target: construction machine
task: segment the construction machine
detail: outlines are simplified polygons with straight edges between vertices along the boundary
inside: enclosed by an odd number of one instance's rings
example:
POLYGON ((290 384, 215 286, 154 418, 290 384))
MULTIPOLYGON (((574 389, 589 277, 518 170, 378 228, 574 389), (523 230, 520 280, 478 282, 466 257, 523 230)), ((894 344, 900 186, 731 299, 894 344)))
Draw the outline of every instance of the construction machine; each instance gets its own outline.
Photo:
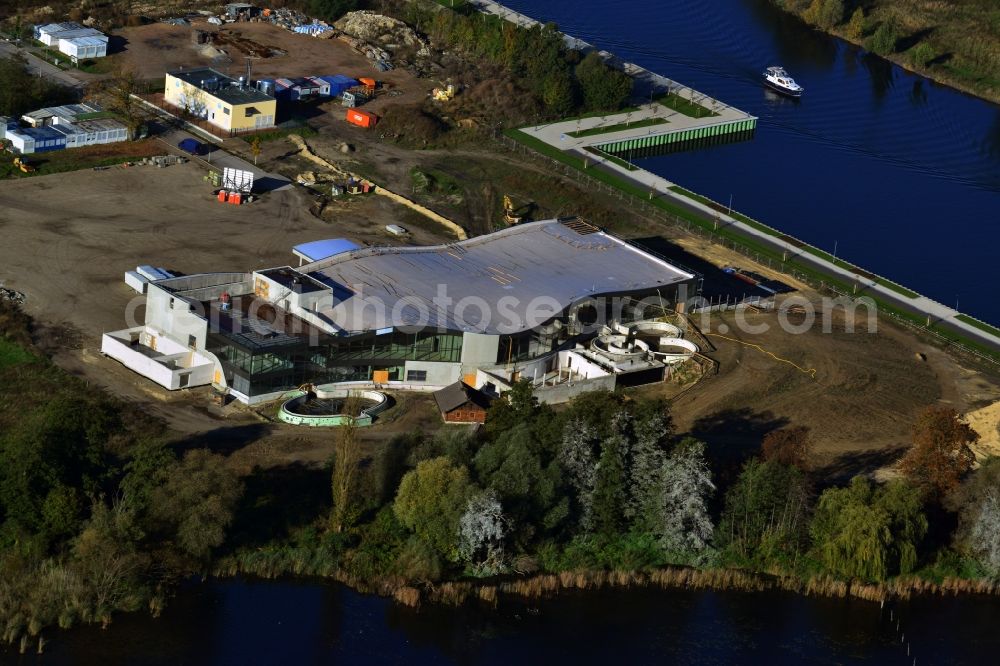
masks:
POLYGON ((36 171, 35 167, 28 163, 18 156, 13 158, 13 165, 17 168, 24 173, 31 173, 36 171))
POLYGON ((515 208, 512 198, 507 193, 503 197, 504 220, 509 225, 515 225, 520 223, 523 219, 523 215, 518 215, 519 208, 515 208))
POLYGON ((441 88, 434 88, 432 91, 432 98, 436 101, 443 102, 453 100, 457 91, 453 84, 449 84, 445 87, 441 88))

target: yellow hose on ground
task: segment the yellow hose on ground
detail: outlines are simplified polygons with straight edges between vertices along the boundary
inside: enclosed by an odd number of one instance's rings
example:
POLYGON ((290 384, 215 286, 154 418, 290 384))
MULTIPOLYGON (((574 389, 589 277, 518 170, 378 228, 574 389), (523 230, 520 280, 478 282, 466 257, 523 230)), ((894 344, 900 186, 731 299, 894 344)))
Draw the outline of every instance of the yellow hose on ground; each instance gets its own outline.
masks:
POLYGON ((787 359, 782 358, 756 344, 750 343, 744 341, 719 334, 703 332, 703 335, 719 338, 754 348, 780 362, 788 364, 794 367, 801 372, 808 375, 815 380, 817 370, 814 368, 804 368, 787 359))

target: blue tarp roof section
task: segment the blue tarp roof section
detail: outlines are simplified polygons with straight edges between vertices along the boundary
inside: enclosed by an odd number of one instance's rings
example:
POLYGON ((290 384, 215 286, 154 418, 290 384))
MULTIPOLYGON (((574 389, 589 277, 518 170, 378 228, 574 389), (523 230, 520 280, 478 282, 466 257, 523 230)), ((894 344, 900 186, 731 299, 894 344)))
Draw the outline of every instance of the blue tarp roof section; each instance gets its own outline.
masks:
POLYGON ((66 135, 58 130, 53 126, 45 126, 36 128, 24 127, 16 130, 19 135, 31 137, 35 142, 46 140, 61 140, 65 141, 66 135))
POLYGON ((344 75, 327 75, 315 77, 316 78, 329 82, 331 87, 330 96, 339 96, 343 91, 360 84, 357 80, 344 75))
POLYGON ((361 246, 351 241, 344 239, 325 239, 306 243, 295 246, 293 250, 296 254, 301 256, 310 262, 322 260, 344 252, 360 248, 361 246))

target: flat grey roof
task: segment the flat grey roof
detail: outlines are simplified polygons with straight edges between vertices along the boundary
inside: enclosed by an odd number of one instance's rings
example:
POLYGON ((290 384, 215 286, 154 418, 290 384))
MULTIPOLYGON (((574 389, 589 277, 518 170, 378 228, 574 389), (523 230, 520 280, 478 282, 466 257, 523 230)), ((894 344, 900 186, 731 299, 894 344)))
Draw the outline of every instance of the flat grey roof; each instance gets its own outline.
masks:
POLYGON ((167 72, 172 76, 180 79, 193 86, 203 89, 206 95, 214 97, 230 104, 242 104, 271 101, 275 98, 247 85, 242 90, 238 86, 238 81, 209 67, 201 67, 192 69, 176 70, 167 72), (213 81, 219 86, 216 90, 210 90, 201 86, 202 81, 213 81))
POLYGON ((571 305, 589 297, 651 290, 691 279, 696 276, 594 227, 551 220, 522 224, 462 242, 428 247, 382 247, 351 250, 297 269, 334 289, 335 304, 319 312, 347 332, 406 326, 426 326, 489 334, 509 334, 536 327, 571 305), (437 299, 442 291, 451 303, 437 299))

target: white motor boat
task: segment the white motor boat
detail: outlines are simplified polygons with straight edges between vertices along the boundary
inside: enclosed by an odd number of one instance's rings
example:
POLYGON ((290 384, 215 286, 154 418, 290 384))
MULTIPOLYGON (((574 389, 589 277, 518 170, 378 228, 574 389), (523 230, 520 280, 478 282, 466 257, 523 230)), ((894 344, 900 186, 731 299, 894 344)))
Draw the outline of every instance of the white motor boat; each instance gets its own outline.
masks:
POLYGON ((763 74, 765 85, 783 94, 797 98, 801 96, 804 91, 803 87, 796 83, 794 79, 781 67, 777 66, 772 66, 767 68, 763 74))

